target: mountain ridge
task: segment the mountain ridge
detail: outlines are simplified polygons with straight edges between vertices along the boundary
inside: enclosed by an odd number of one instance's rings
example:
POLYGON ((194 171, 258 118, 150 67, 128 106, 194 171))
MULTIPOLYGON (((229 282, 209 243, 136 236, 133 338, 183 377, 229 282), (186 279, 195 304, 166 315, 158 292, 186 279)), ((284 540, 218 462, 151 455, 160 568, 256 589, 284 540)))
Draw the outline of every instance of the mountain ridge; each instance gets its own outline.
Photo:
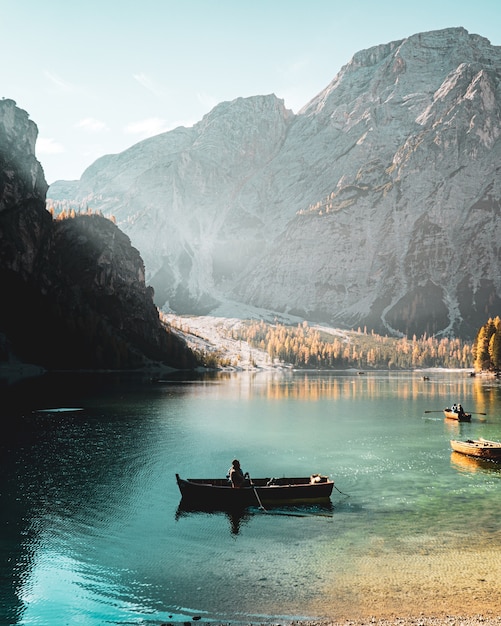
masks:
POLYGON ((113 215, 145 259, 148 283, 154 287, 158 306, 179 313, 208 314, 228 299, 343 327, 364 325, 378 332, 397 334, 455 334, 469 338, 501 305, 499 210, 501 197, 499 169, 501 122, 501 49, 460 27, 418 34, 356 53, 325 89, 293 115, 275 95, 242 98, 218 105, 191 129, 178 129, 135 145, 127 151, 95 163, 69 191, 56 182, 49 190, 49 197, 78 205, 84 202, 113 215))

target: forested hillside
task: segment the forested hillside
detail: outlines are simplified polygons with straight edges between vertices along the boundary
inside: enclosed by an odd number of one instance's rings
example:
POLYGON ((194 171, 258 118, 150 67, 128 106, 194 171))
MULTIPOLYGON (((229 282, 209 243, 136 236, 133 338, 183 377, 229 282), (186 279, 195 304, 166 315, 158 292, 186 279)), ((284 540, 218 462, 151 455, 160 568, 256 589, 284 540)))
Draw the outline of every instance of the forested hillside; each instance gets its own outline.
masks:
POLYGON ((497 315, 494 319, 490 318, 479 330, 473 348, 474 366, 476 370, 501 371, 501 319, 497 315))
POLYGON ((331 332, 308 326, 307 321, 292 327, 281 324, 271 325, 261 321, 253 321, 233 332, 233 338, 247 341, 250 345, 266 351, 272 361, 280 361, 301 368, 324 368, 341 369, 345 368, 402 369, 411 369, 428 367, 469 368, 473 367, 472 344, 459 339, 437 338, 426 336, 400 339, 369 333, 365 330, 356 332, 340 332, 334 338, 331 332))

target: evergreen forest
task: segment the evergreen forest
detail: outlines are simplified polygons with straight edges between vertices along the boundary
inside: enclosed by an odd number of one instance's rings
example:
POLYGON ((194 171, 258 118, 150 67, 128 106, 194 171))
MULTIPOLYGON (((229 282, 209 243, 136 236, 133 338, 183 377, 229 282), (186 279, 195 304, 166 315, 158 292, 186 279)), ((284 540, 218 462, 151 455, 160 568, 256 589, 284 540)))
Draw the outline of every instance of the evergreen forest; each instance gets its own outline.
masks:
POLYGON ((346 368, 369 369, 410 369, 435 367, 471 369, 475 361, 472 343, 457 338, 415 337, 411 339, 382 336, 366 330, 350 331, 339 331, 334 336, 332 330, 323 330, 316 327, 310 327, 306 321, 293 327, 280 324, 269 325, 263 321, 250 321, 233 332, 232 338, 236 340, 244 340, 254 347, 266 351, 272 362, 283 362, 299 368, 309 368, 342 369, 346 368))
POLYGON ((497 372, 501 371, 501 318, 498 316, 493 319, 491 317, 479 330, 472 348, 473 364, 476 371, 490 371, 497 372))

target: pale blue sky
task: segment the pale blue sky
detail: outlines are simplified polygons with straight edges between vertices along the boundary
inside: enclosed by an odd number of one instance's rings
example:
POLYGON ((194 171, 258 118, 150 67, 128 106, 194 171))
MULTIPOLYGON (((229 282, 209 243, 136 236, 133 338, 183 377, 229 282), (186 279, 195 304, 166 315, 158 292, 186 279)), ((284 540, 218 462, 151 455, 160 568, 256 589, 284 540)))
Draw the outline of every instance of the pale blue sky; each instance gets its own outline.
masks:
POLYGON ((88 0, 79 3, 68 0, 0 0, 0 96, 14 99, 38 126, 37 154, 49 183, 59 179, 79 179, 85 168, 103 154, 118 153, 144 138, 178 126, 195 124, 218 103, 239 97, 274 93, 296 112, 323 89, 357 51, 426 31, 459 26, 489 39, 493 45, 501 45, 501 1, 421 0, 414 2, 390 0, 179 0, 88 0))

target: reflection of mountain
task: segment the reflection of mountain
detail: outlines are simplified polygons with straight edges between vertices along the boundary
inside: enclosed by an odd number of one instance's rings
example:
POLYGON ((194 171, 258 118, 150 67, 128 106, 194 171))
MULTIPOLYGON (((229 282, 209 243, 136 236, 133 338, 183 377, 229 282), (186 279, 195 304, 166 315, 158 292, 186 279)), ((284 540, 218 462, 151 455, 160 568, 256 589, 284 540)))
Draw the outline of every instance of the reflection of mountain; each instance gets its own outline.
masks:
POLYGON ((453 451, 451 454, 451 465, 460 471, 467 472, 492 472, 501 473, 501 463, 478 458, 472 457, 453 451))

